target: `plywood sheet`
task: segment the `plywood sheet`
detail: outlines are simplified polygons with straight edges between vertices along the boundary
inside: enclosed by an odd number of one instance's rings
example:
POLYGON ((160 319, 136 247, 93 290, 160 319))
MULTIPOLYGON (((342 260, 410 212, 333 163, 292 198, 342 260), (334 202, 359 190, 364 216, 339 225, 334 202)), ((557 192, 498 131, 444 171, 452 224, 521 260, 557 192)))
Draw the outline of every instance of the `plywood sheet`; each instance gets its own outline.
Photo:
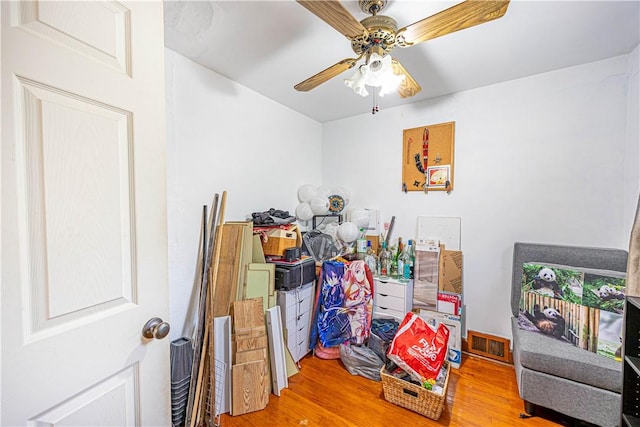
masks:
POLYGON ((235 290, 237 286, 238 275, 239 251, 242 234, 242 228, 223 225, 221 226, 222 234, 218 269, 215 279, 215 290, 213 302, 213 316, 216 317, 228 315, 231 302, 235 299, 235 290))
POLYGON ((234 292, 231 293, 235 300, 239 300, 243 299, 244 289, 247 279, 247 266, 252 262, 253 246, 253 223, 250 221, 231 221, 224 224, 239 228, 241 233, 240 240, 240 244, 236 251, 238 258, 237 262, 238 270, 238 274, 237 285, 234 292))
POLYGON ((233 365, 232 370, 232 381, 233 385, 232 390, 232 415, 239 415, 263 409, 267 406, 269 394, 268 389, 269 385, 267 371, 267 365, 266 361, 256 361, 247 363, 233 365))
POLYGON ((252 298, 235 302, 233 304, 233 313, 232 317, 233 321, 233 327, 236 334, 240 331, 252 329, 258 327, 265 327, 265 321, 262 298, 252 298))
POLYGON ((234 364, 239 364, 262 360, 265 361, 267 360, 267 348, 259 348, 253 349, 234 353, 234 364))
POLYGON ((256 337, 240 338, 234 335, 233 348, 233 352, 238 352, 250 350, 258 348, 266 348, 268 344, 267 341, 267 335, 263 334, 256 337))

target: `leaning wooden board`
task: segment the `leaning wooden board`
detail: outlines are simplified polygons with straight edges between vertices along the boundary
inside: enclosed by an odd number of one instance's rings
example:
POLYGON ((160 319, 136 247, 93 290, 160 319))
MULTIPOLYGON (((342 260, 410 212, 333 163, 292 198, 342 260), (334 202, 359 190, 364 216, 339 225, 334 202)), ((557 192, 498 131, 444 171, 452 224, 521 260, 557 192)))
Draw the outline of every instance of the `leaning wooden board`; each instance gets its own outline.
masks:
POLYGON ((266 343, 266 327, 262 297, 232 302, 231 313, 234 332, 233 336, 236 341, 235 348, 241 347, 243 351, 236 351, 233 355, 234 364, 232 368, 232 415, 238 415, 264 409, 268 403, 270 389, 271 385, 269 373, 268 354, 266 343))
POLYGON ((233 384, 232 393, 232 410, 231 415, 239 415, 264 409, 267 406, 269 398, 269 382, 267 372, 267 364, 266 360, 259 360, 246 363, 238 364, 232 366, 232 380, 233 384))
POLYGON ((231 303, 235 299, 237 286, 238 276, 239 253, 241 249, 243 230, 241 226, 229 224, 222 224, 222 235, 219 260, 217 274, 215 281, 215 290, 213 302, 213 317, 216 317, 228 315, 231 303))

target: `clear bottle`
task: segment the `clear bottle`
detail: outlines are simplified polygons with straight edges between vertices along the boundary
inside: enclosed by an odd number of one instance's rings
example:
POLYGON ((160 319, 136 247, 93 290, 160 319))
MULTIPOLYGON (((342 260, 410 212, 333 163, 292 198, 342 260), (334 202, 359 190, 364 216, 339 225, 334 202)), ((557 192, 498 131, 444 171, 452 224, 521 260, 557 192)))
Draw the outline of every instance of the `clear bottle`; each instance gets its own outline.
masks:
POLYGON ((380 276, 384 277, 388 277, 391 273, 391 267, 392 257, 391 252, 387 249, 385 241, 382 241, 382 249, 379 255, 378 259, 380 267, 380 276))
POLYGON ((400 280, 405 281, 409 281, 411 274, 411 263, 410 256, 406 248, 404 248, 398 257, 398 276, 400 280))
POLYGON ((366 264, 368 265, 372 275, 379 275, 377 257, 374 252, 371 245, 371 241, 367 239, 367 250, 364 259, 366 264))
POLYGON ((409 255, 410 259, 410 278, 414 278, 414 273, 415 253, 414 241, 409 239, 408 243, 407 251, 409 255))
POLYGON ((392 263, 391 272, 390 276, 395 278, 397 277, 401 277, 402 273, 401 269, 398 264, 399 256, 403 249, 403 244, 402 239, 403 238, 399 237, 397 242, 397 246, 391 248, 392 258, 392 263))
POLYGON ((388 277, 397 277, 397 259, 396 252, 397 254, 396 246, 391 245, 388 249, 388 250, 390 254, 390 266, 389 270, 388 277))

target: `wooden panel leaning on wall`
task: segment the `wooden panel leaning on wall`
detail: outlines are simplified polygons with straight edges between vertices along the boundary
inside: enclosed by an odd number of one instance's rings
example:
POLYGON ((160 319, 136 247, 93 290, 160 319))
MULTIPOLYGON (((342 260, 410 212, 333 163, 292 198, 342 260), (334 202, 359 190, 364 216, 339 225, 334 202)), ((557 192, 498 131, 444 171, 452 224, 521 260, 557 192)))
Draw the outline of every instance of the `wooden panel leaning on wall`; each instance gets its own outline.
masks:
POLYGON ((382 390, 382 383, 349 374, 339 360, 325 360, 309 355, 302 359, 300 373, 289 378, 289 388, 282 390, 281 396, 270 395, 269 405, 263 410, 235 417, 223 414, 221 423, 224 427, 295 426, 394 427, 398 426, 499 427, 548 427, 562 425, 571 425, 554 413, 544 413, 534 419, 522 419, 518 416, 525 410, 519 395, 513 366, 464 354, 461 370, 452 370, 445 406, 439 420, 435 421, 385 401, 382 390))

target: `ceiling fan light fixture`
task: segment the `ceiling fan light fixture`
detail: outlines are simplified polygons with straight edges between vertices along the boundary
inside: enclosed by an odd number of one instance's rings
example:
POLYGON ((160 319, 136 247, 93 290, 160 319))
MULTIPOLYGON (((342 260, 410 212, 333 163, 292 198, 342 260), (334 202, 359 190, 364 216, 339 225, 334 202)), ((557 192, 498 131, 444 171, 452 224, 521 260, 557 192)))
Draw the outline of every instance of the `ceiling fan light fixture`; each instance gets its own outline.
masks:
POLYGON ((345 86, 353 89, 356 94, 364 97, 368 95, 367 86, 379 88, 378 94, 381 96, 396 90, 405 78, 404 74, 394 74, 391 55, 381 56, 376 53, 372 53, 369 57, 367 63, 360 66, 351 78, 345 79, 345 86))
POLYGON ((352 77, 344 80, 345 86, 346 86, 354 90, 355 93, 363 97, 370 95, 365 86, 366 82, 365 76, 361 69, 364 66, 360 66, 356 71, 352 77))

